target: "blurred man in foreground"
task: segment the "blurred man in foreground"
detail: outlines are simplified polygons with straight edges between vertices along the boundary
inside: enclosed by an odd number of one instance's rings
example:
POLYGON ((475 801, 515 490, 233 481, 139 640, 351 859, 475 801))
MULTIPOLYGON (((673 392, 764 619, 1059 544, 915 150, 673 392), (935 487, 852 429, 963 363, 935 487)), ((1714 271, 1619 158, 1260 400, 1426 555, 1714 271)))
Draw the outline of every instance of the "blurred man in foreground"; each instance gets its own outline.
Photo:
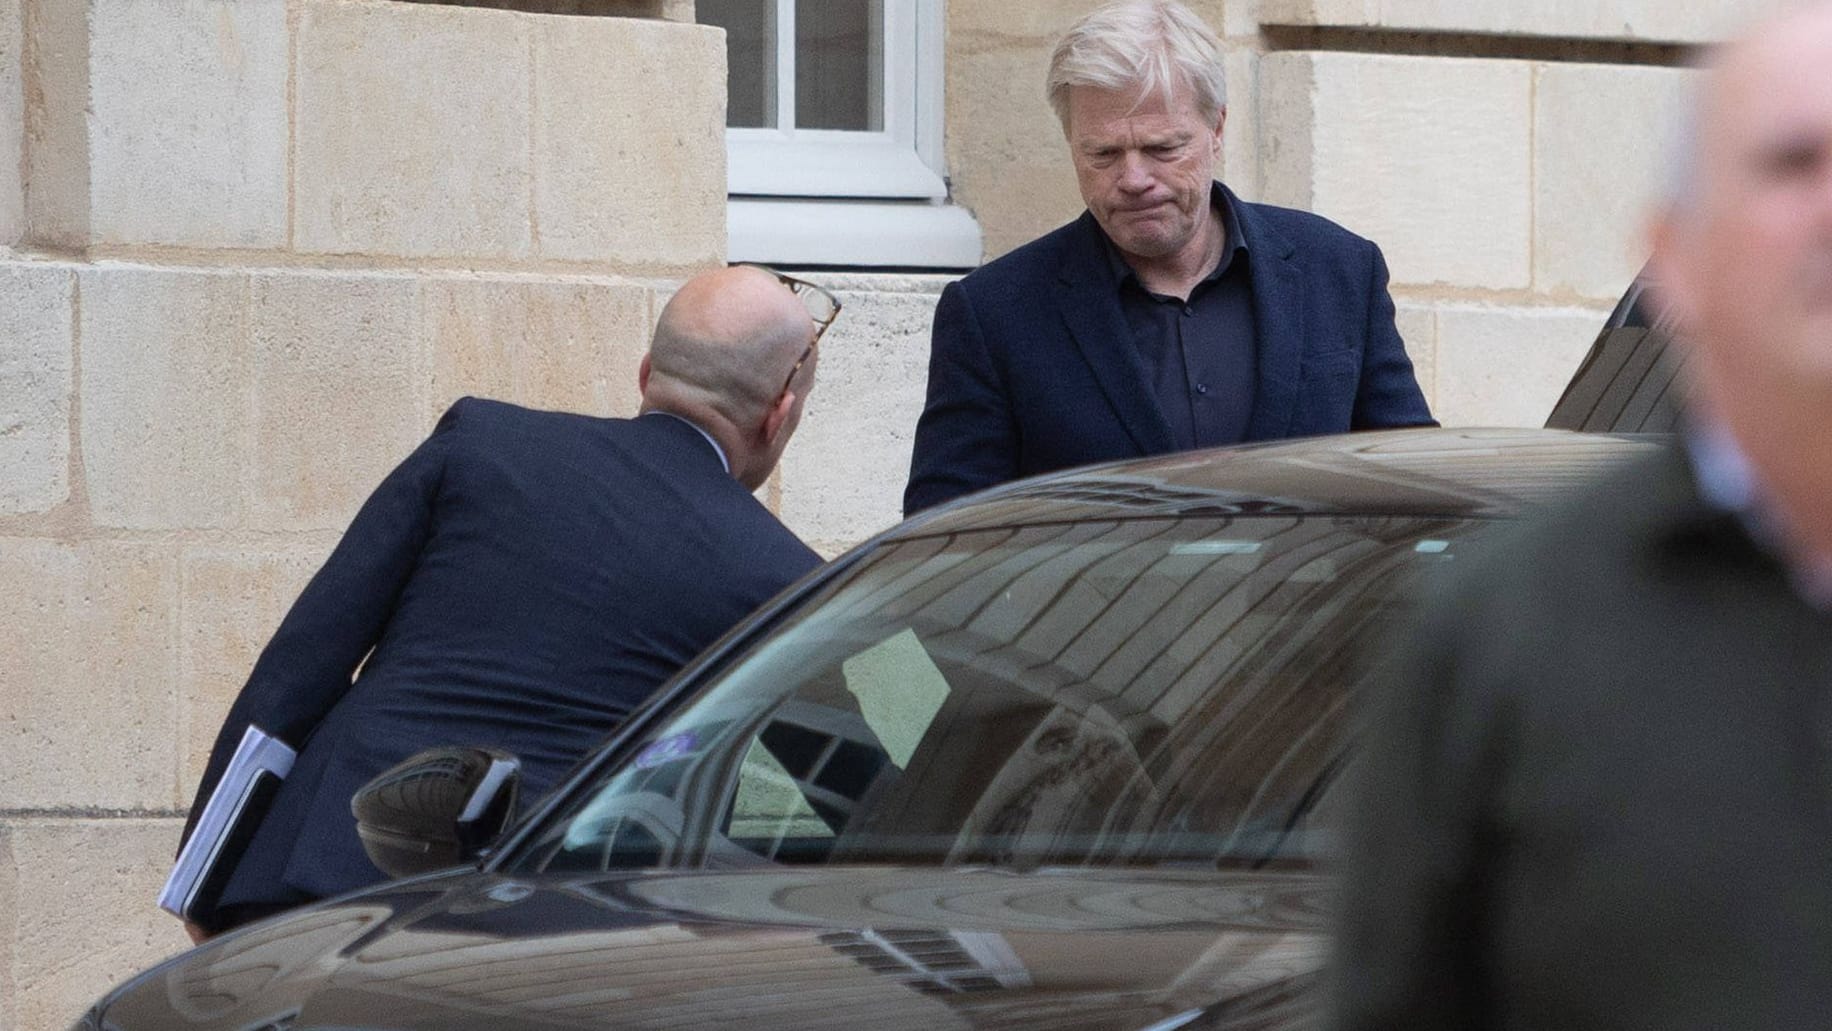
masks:
POLYGON ((1821 0, 1770 21, 1719 54, 1704 82, 1676 190, 1655 224, 1653 269, 1659 297, 1677 316, 1690 376, 1689 422, 1677 448, 1613 479, 1550 520, 1522 531, 1429 617, 1412 658, 1391 678, 1364 757, 1366 781, 1344 857, 1347 878, 1335 981, 1338 1027, 1355 1030, 1460 1028, 1823 1028, 1832 1015, 1832 5, 1821 0))
POLYGON ((366 781, 421 749, 445 743, 503 748, 522 759, 523 792, 537 796, 680 667, 767 599, 817 564, 819 559, 755 499, 798 424, 815 372, 815 343, 838 306, 825 291, 760 268, 735 267, 708 272, 685 283, 664 309, 640 371, 642 411, 636 419, 593 418, 467 398, 453 404, 432 435, 377 488, 267 645, 228 716, 197 791, 187 837, 248 725, 254 724, 300 751, 297 761, 234 869, 215 912, 196 916, 211 931, 384 879, 361 848, 350 810, 350 798, 366 781))

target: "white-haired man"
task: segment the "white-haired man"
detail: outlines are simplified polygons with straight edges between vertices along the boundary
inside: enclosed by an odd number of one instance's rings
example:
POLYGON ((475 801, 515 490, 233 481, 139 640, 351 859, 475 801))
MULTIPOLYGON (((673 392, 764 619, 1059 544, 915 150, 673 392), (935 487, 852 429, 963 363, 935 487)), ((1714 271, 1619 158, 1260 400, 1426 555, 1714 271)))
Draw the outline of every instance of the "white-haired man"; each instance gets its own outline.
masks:
POLYGON ((1392 671, 1364 752, 1365 780, 1347 845, 1336 997, 1339 1027, 1352 1031, 1472 1028, 1619 1029, 1824 1028, 1832 1018, 1832 5, 1821 0, 1769 21, 1721 53, 1704 81, 1678 185, 1654 228, 1653 289, 1675 316, 1690 386, 1681 445, 1620 474, 1502 547, 1428 617, 1414 655, 1392 671))
POLYGON ((1315 215, 1244 202, 1215 180, 1227 109, 1219 41, 1198 16, 1169 0, 1124 0, 1095 10, 1067 32, 1052 54, 1046 90, 1064 131, 1086 211, 1079 219, 973 272, 944 291, 935 315, 926 405, 918 425, 904 505, 907 514, 989 485, 1072 465, 1253 440, 1433 423, 1395 327, 1384 262, 1376 246, 1315 215))

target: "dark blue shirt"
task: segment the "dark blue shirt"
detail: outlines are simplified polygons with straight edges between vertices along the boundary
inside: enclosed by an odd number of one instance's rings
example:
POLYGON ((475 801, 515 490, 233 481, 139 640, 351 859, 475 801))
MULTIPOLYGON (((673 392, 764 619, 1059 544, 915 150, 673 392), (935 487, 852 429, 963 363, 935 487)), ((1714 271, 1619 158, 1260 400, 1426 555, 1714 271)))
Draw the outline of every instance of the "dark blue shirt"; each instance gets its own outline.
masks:
POLYGON ((1211 206, 1221 214, 1226 239, 1218 267, 1193 287, 1188 300, 1149 292, 1109 239, 1108 251, 1116 289, 1149 385, 1179 449, 1216 446, 1244 441, 1251 416, 1256 377, 1255 331, 1248 268, 1249 250, 1239 231, 1232 200, 1218 185, 1212 187, 1211 206))

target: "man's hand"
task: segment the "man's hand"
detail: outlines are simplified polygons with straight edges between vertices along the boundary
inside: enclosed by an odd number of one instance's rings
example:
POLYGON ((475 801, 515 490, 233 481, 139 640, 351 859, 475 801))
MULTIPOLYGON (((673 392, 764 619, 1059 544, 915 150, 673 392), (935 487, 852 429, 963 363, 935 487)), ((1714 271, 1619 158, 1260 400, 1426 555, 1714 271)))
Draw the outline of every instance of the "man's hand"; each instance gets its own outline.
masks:
POLYGON ((194 945, 200 945, 211 937, 210 932, 187 919, 184 923, 185 931, 194 945))

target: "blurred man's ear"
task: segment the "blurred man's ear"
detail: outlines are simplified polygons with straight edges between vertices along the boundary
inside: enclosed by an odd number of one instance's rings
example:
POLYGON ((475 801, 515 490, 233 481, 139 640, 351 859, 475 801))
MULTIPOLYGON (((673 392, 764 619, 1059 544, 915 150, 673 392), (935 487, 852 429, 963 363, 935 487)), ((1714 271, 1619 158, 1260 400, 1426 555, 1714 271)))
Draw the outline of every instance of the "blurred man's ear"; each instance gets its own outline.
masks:
POLYGON ((1652 220, 1646 235, 1652 249, 1647 267, 1651 282, 1650 287, 1661 311, 1674 322, 1682 336, 1694 325, 1695 307, 1698 294, 1693 281, 1693 270, 1686 258, 1686 226, 1681 223, 1682 215, 1668 208, 1652 220))
POLYGON ((767 411, 759 429, 762 445, 767 448, 775 445, 778 438, 789 424, 789 420, 797 400, 797 394, 792 390, 785 390, 774 405, 767 411))
POLYGON ((646 352, 640 361, 638 372, 638 379, 639 393, 646 394, 652 370, 651 361, 651 354, 646 352))

